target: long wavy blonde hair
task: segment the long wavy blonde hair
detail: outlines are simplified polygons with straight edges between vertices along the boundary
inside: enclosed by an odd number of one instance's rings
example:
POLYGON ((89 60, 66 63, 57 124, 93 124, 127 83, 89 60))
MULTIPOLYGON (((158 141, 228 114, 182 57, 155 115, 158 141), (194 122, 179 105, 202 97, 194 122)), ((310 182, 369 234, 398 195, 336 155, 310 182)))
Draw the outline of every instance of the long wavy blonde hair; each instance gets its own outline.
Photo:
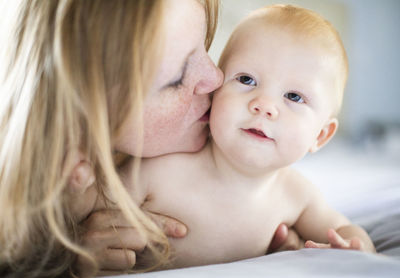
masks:
MULTIPOLYGON (((73 166, 73 153, 83 152, 95 167, 97 191, 107 200, 114 200, 126 217, 149 242, 158 263, 163 263, 168 257, 168 240, 158 227, 146 217, 130 198, 117 174, 113 149, 113 141, 129 112, 140 116, 146 89, 156 67, 163 38, 161 24, 163 17, 163 0, 19 0, 14 14, 8 14, 7 26, 11 27, 8 33, 7 48, 2 49, 2 65, 0 79, 0 268, 0 276, 37 277, 72 276, 71 266, 78 255, 84 256, 93 262, 93 276, 98 269, 91 254, 80 245, 76 220, 70 213, 70 206, 65 191, 73 166)), ((204 0, 208 29, 205 45, 209 47, 216 29, 218 14, 218 0, 204 0)))

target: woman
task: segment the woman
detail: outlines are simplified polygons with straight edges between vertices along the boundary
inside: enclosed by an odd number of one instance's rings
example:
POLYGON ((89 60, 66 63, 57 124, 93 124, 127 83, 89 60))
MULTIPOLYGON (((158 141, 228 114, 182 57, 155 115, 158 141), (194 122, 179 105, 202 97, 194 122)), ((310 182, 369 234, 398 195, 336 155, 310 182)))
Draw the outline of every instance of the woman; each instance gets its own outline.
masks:
MULTIPOLYGON (((100 270, 126 269, 135 265, 136 251, 151 250, 157 264, 162 264, 168 257, 168 241, 165 235, 143 211, 130 199, 117 174, 117 166, 124 161, 124 154, 149 157, 174 152, 191 152, 199 150, 204 144, 208 137, 207 114, 210 104, 208 95, 222 83, 222 75, 212 62, 206 52, 215 31, 218 5, 217 1, 141 0, 88 1, 72 0, 45 1, 37 0, 20 0, 16 15, 8 14, 15 22, 6 25, 11 26, 5 71, 1 74, 0 136, 0 277, 42 277, 71 276, 75 271, 71 267, 78 257, 79 276, 93 276, 100 270)), ((152 216, 156 223, 160 223, 167 235, 184 236, 186 232, 184 226, 175 220, 161 216, 152 216)))

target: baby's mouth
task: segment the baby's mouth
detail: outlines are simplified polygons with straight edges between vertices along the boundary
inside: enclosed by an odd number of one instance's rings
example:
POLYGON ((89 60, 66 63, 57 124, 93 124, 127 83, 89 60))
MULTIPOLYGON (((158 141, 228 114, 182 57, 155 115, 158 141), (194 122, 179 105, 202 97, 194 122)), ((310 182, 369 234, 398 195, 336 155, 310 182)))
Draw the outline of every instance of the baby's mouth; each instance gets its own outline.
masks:
POLYGON ((273 139, 269 137, 261 130, 253 128, 248 128, 250 129, 241 129, 244 131, 249 134, 257 137, 263 139, 268 139, 273 140, 273 139))
POLYGON ((252 129, 248 129, 248 132, 253 133, 256 135, 266 138, 268 138, 264 133, 263 131, 251 128, 252 129))

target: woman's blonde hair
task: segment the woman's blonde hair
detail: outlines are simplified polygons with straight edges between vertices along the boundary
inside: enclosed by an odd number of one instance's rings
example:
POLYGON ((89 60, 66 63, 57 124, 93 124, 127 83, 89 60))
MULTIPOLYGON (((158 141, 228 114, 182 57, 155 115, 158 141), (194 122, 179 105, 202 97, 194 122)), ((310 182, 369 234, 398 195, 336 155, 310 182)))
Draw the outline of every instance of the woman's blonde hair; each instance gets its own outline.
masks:
MULTIPOLYGON (((157 263, 164 263, 169 255, 168 240, 158 227, 137 207, 127 193, 117 174, 113 149, 113 140, 129 113, 140 115, 144 96, 156 66, 162 39, 163 0, 157 0, 83 0, 19 0, 15 16, 7 15, 16 22, 7 22, 7 26, 14 26, 7 41, 8 47, 2 58, 7 57, 7 63, 3 58, 0 79, 0 247, 0 275, 34 277, 72 276, 71 265, 79 254, 93 262, 93 276, 96 272, 96 263, 91 254, 80 245, 76 220, 70 213, 70 203, 65 192, 72 169, 73 153, 83 152, 95 168, 97 190, 105 200, 113 200, 131 223, 149 242, 157 263)), ((215 32, 218 14, 218 0, 204 0, 208 29, 206 43, 208 48, 215 32)))

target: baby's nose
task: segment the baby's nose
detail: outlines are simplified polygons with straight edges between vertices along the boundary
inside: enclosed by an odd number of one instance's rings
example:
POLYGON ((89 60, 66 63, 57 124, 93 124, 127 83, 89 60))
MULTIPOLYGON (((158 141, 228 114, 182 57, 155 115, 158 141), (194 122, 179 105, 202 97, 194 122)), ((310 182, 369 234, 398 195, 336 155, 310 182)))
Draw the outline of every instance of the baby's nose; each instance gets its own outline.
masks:
POLYGON ((249 108, 250 112, 254 114, 258 114, 271 120, 273 120, 277 118, 279 113, 277 108, 273 101, 270 99, 263 97, 256 97, 249 102, 249 108))

